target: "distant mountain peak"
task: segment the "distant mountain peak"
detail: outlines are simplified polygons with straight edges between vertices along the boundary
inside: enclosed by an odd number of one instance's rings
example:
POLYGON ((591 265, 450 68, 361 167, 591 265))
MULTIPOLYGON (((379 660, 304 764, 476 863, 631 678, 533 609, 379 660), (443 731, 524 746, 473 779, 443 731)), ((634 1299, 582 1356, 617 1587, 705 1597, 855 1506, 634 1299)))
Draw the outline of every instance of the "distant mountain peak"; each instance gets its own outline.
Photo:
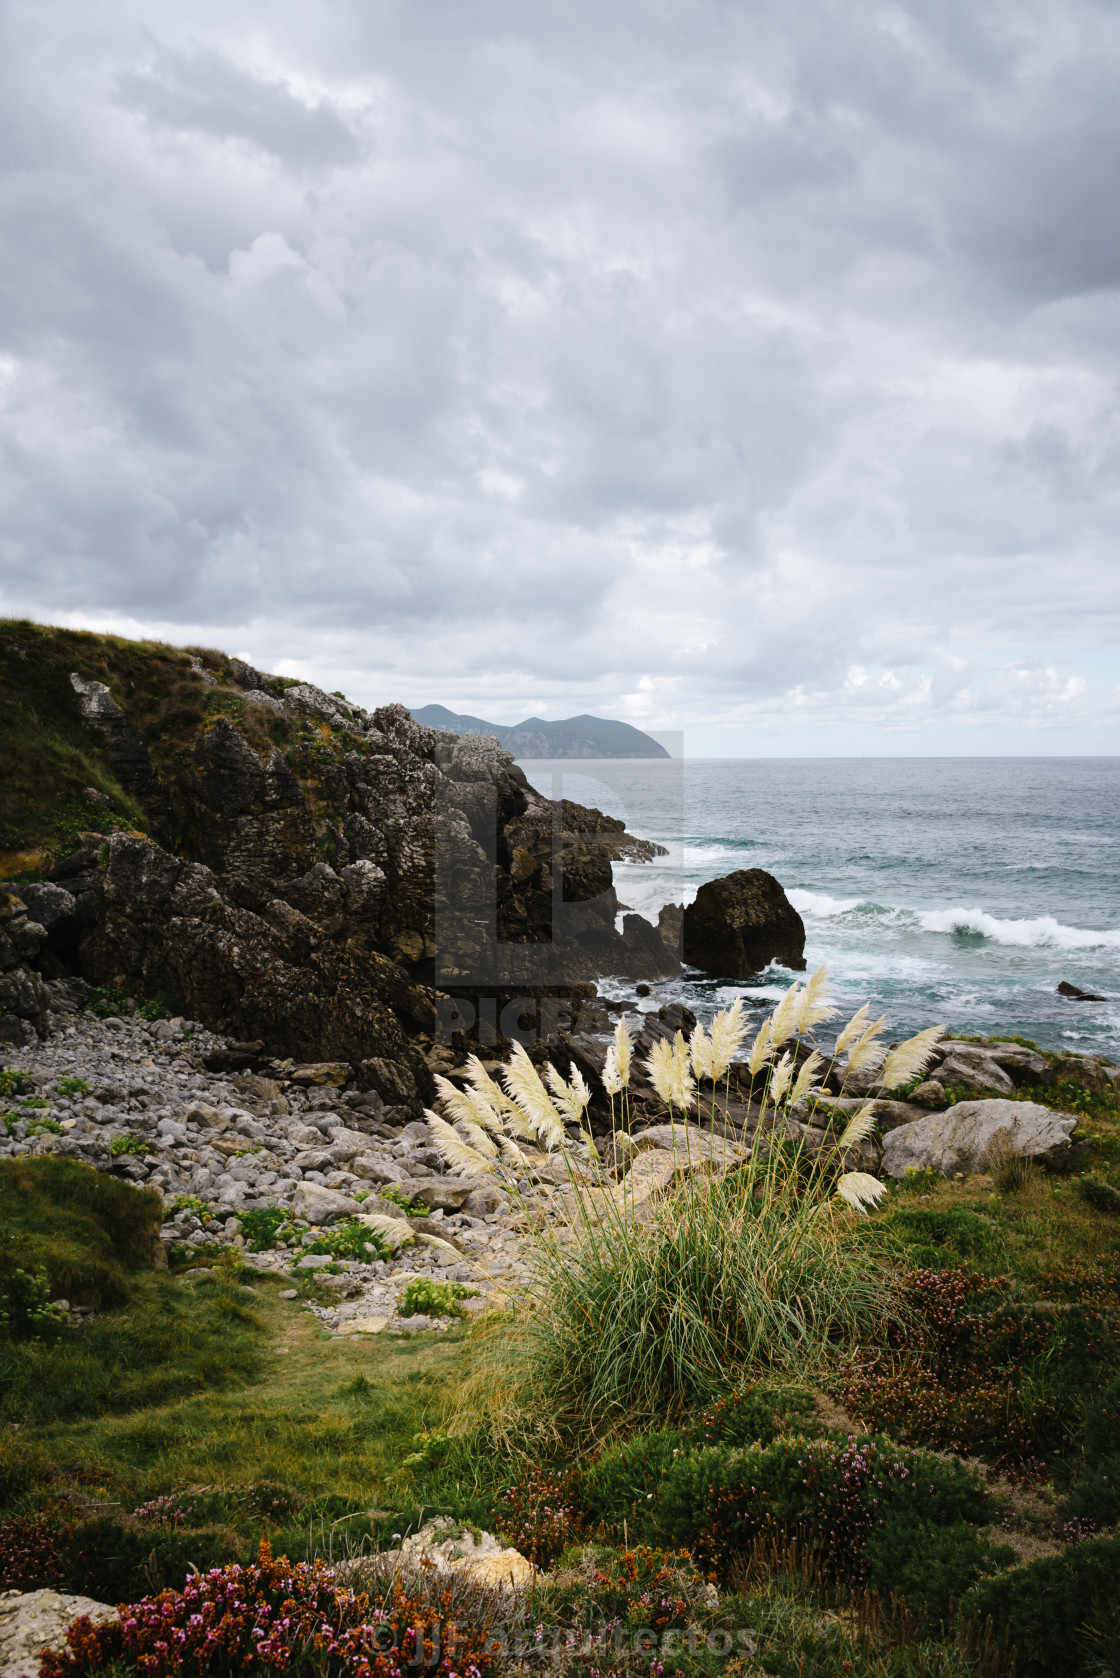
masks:
POLYGON ((433 704, 411 712, 420 724, 461 734, 492 735, 518 758, 589 758, 669 758, 669 752, 649 735, 622 720, 601 718, 586 714, 551 722, 534 716, 514 725, 499 725, 471 715, 453 712, 443 705, 433 704))

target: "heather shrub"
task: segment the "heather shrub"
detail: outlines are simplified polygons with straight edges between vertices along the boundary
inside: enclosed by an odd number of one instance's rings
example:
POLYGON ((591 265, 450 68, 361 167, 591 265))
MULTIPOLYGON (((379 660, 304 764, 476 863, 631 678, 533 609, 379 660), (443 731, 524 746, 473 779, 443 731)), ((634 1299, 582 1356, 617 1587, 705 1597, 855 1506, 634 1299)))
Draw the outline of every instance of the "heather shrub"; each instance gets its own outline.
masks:
POLYGON ((907 1441, 984 1457, 1014 1472, 1033 1472, 1069 1453, 1072 1442, 1071 1416, 1076 1414, 1084 1390, 1091 1390, 1120 1358, 1120 1267, 1112 1254, 1098 1263, 1057 1266, 1038 1281, 1039 1302, 1024 1299, 1008 1277, 986 1277, 965 1269, 913 1271, 901 1281, 901 1317, 890 1333, 897 1357, 890 1365, 875 1357, 855 1357, 837 1390, 842 1402, 861 1420, 907 1441))
POLYGON ((995 1630, 1017 1648, 1017 1678, 1064 1678, 1103 1668, 1092 1664, 1093 1642, 1091 1627, 1105 1625, 1104 1615, 1120 1589, 1120 1539, 1091 1539, 1073 1546, 1058 1556, 1048 1556, 975 1584, 963 1597, 964 1614, 977 1614, 982 1621, 991 1616, 995 1630))
POLYGON ((571 1544, 582 1522, 575 1474, 550 1471, 537 1465, 525 1468, 516 1482, 498 1494, 493 1503, 493 1518, 498 1532, 505 1543, 517 1549, 538 1567, 545 1569, 571 1544))
POLYGON ((670 1540, 689 1545, 703 1562, 725 1572, 729 1562, 761 1540, 798 1538, 812 1549, 823 1576, 856 1584, 875 1583, 869 1546, 876 1529, 896 1520, 913 1527, 954 1527, 962 1523, 981 1524, 988 1518, 985 1494, 975 1475, 959 1463, 903 1449, 881 1438, 850 1439, 846 1444, 786 1437, 765 1448, 736 1452, 717 1446, 677 1460, 666 1474, 661 1498, 663 1531, 670 1540))
POLYGON ((50 1510, 33 1517, 14 1517, 0 1523, 0 1588, 26 1591, 47 1588, 113 1602, 131 1600, 154 1588, 182 1586, 192 1568, 208 1568, 235 1561, 245 1553, 235 1534, 225 1525, 200 1525, 187 1530, 175 1521, 124 1520, 111 1515, 81 1522, 59 1510, 50 1510))
POLYGON ((293 1564, 285 1558, 273 1559, 267 1542, 262 1541, 256 1564, 234 1565, 190 1577, 181 1591, 166 1590, 133 1603, 116 1622, 96 1627, 81 1618, 68 1630, 66 1649, 43 1656, 41 1678, 69 1678, 95 1673, 118 1660, 152 1678, 231 1678, 235 1674, 281 1671, 327 1678, 397 1678, 406 1661, 441 1678, 466 1670, 484 1678, 494 1667, 486 1626, 459 1627, 450 1616, 450 1593, 410 1593, 397 1581, 378 1582, 373 1595, 342 1588, 333 1569, 320 1562, 293 1564))
POLYGON ((669 1629, 687 1627, 699 1609, 709 1606, 712 1592, 687 1551, 672 1552, 639 1544, 625 1551, 591 1545, 569 1549, 559 1559, 550 1591, 550 1604, 564 1621, 595 1628, 604 1651, 612 1644, 616 1627, 649 1629, 660 1634, 669 1629))

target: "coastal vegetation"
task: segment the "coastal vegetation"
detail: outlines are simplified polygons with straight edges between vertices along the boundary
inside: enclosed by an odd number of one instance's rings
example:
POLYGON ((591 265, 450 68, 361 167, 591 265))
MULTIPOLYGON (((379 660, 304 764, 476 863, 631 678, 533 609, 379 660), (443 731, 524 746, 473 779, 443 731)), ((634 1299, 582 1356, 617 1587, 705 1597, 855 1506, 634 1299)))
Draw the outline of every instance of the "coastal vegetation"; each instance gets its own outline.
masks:
MULTIPOLYGON (((435 1039, 424 931, 431 877, 422 873, 437 750, 398 707, 361 715, 340 696, 298 689, 217 655, 8 624, 0 722, 14 774, 3 790, 5 1042, 0 1099, 0 1588, 62 1591, 133 1606, 118 1624, 78 1630, 43 1676, 285 1671, 391 1678, 405 1667, 480 1677, 531 1670, 648 1674, 1104 1675, 1120 1658, 1120 1089, 1113 1067, 1017 1039, 950 1037, 934 1026, 895 1046, 865 1008, 833 1035, 825 972, 795 983, 761 1026, 737 1003, 705 1029, 676 1004, 645 1015, 640 1051, 623 1018, 532 1046, 435 1039), (977 1109, 1004 1128, 968 1168, 886 1167, 892 1141, 977 1109), (121 698, 148 765, 112 744, 80 714, 70 671, 121 698), (488 1579, 417 1564, 410 1541, 504 1545, 488 1579), (1017 1113, 1053 1130, 1038 1150, 1008 1145, 1017 1113), (263 764, 283 779, 286 817, 276 824, 263 764), (144 896, 162 878, 189 883, 178 898, 144 896), (480 1254, 498 1252, 483 1295, 480 1254)), ((501 760, 487 766, 468 737, 458 787, 467 817, 479 785, 508 802, 499 848, 508 924, 539 934, 552 829, 501 760)), ((587 902, 610 877, 575 846, 587 902)), ((647 922, 640 947, 659 973, 668 945, 647 922)), ((610 892, 599 947, 621 953, 610 892)))

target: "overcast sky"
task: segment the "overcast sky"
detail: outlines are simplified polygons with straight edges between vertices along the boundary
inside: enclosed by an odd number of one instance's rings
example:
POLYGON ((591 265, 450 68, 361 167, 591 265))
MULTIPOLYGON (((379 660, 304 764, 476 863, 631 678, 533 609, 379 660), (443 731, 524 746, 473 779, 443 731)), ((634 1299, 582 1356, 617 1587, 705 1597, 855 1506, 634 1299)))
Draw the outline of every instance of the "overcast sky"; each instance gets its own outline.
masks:
POLYGON ((370 703, 438 701, 504 722, 587 710, 684 733, 690 752, 1120 752, 1120 7, 1112 0, 927 0, 910 6, 779 0, 183 0, 4 0, 0 24, 0 607, 41 619, 218 646, 370 703))

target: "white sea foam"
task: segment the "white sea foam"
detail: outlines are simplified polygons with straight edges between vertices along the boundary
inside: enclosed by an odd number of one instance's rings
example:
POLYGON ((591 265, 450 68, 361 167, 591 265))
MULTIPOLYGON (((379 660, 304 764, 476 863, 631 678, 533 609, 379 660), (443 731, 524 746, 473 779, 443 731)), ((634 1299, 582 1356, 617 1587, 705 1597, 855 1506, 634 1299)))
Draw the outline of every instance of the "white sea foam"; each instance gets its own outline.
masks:
POLYGON ((861 900, 856 898, 848 899, 839 899, 824 893, 795 888, 788 891, 787 896, 792 905, 801 913, 809 915, 816 919, 826 919, 838 917, 861 907, 861 900))
POLYGON ((953 907, 941 910, 917 911, 917 921, 924 931, 939 933, 972 933, 981 935, 1003 945, 1023 947, 1046 947, 1064 949, 1120 948, 1120 929, 1104 930, 1067 926, 1050 916, 1022 920, 1000 919, 978 907, 970 908, 953 907))

